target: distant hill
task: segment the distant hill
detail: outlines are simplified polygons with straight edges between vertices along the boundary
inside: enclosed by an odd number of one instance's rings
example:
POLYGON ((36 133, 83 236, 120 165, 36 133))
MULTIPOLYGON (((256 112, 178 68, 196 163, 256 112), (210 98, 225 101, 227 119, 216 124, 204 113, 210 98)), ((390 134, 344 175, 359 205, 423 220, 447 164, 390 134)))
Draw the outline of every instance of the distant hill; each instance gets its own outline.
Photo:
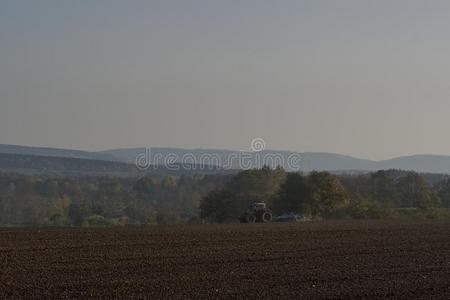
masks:
POLYGON ((114 176, 126 177, 140 175, 135 166, 126 163, 100 160, 67 157, 45 156, 30 155, 18 154, 0 153, 0 171, 7 172, 13 172, 26 174, 55 175, 55 176, 62 175, 66 176, 71 175, 114 176))
POLYGON ((267 150, 260 152, 242 152, 231 150, 209 149, 158 148, 150 148, 150 152, 146 158, 146 148, 137 148, 115 149, 97 152, 90 152, 77 150, 5 145, 0 144, 0 153, 29 155, 53 157, 61 157, 120 162, 135 165, 137 157, 149 164, 162 166, 168 161, 183 166, 185 171, 192 170, 192 165, 213 165, 217 169, 203 170, 205 172, 212 172, 222 169, 239 169, 253 167, 260 167, 264 161, 258 161, 258 157, 281 157, 285 168, 291 171, 298 168, 293 168, 287 163, 290 157, 300 158, 300 170, 306 172, 314 170, 321 170, 337 172, 356 172, 374 171, 382 169, 391 169, 412 170, 422 173, 441 173, 446 174, 450 173, 450 156, 438 155, 418 155, 378 161, 357 158, 349 156, 331 153, 309 152, 302 153, 289 151, 267 150))
POLYGON ((140 170, 133 164, 119 162, 100 160, 63 157, 42 156, 30 155, 0 153, 0 172, 11 172, 32 175, 67 176, 94 176, 117 177, 130 177, 141 176, 145 174, 151 174, 157 176, 164 176, 169 175, 177 177, 183 174, 187 175, 206 174, 234 174, 237 170, 220 170, 222 169, 206 166, 201 167, 199 166, 175 164, 167 166, 151 166, 146 170, 140 170))
MULTIPOLYGON (((278 155, 282 157, 284 162, 287 162, 290 156, 296 156, 301 158, 300 163, 300 170, 307 172, 314 170, 359 172, 360 171, 374 171, 384 169, 396 169, 416 171, 422 173, 441 173, 446 174, 450 173, 450 156, 440 155, 419 155, 395 158, 387 160, 377 161, 365 159, 361 159, 349 156, 332 153, 310 152, 299 152, 285 151, 265 150, 257 154, 263 157, 278 155)), ((150 148, 150 152, 152 156, 160 156, 163 160, 170 155, 174 155, 179 158, 188 157, 194 157, 197 162, 203 154, 212 155, 220 158, 220 162, 226 162, 231 157, 236 157, 243 152, 229 150, 201 149, 163 148, 150 148)), ((136 156, 144 154, 147 148, 132 148, 128 149, 116 149, 99 152, 110 155, 120 161, 132 163, 136 162, 136 156)), ((248 153, 251 157, 252 167, 256 167, 255 160, 255 153, 248 153)), ((232 168, 239 169, 239 165, 235 159, 232 168)), ((289 166, 283 166, 289 170, 289 166)))
POLYGON ((117 160, 130 163, 135 163, 138 156, 144 154, 149 151, 150 160, 154 163, 163 162, 171 156, 176 157, 178 163, 194 161, 201 164, 206 163, 210 161, 215 162, 211 157, 218 158, 219 166, 227 168, 238 169, 253 167, 260 167, 264 164, 276 164, 276 159, 281 158, 282 166, 288 170, 298 170, 298 168, 290 163, 290 157, 299 158, 300 168, 302 171, 323 170, 333 171, 338 170, 366 170, 368 171, 376 169, 375 162, 337 154, 329 153, 301 153, 289 151, 283 151, 265 150, 261 152, 242 152, 230 150, 204 149, 161 148, 132 148, 130 149, 115 149, 100 152, 113 156, 117 160))
POLYGON ((33 155, 40 156, 63 157, 72 158, 89 159, 100 160, 115 161, 116 159, 112 156, 108 154, 104 153, 82 151, 80 150, 64 149, 41 147, 35 147, 14 145, 0 144, 0 153, 9 154, 33 155))
POLYGON ((438 155, 416 155, 410 156, 396 158, 388 160, 381 161, 376 164, 379 169, 385 169, 389 168, 393 169, 412 170, 419 171, 425 173, 437 173, 450 174, 450 156, 438 155))

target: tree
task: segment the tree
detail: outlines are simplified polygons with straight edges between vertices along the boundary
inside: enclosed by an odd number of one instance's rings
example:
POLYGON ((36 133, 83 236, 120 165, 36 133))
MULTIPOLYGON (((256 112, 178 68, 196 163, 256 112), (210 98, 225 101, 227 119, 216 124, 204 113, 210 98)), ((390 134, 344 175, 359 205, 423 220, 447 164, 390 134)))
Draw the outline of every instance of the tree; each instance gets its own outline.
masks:
POLYGON ((171 190, 175 189, 177 186, 177 184, 175 180, 172 176, 165 176, 162 181, 161 184, 161 185, 164 189, 171 190))
POLYGON ((371 197, 376 200, 382 203, 390 203, 395 206, 399 206, 400 202, 398 189, 397 182, 403 175, 400 171, 394 170, 381 170, 371 175, 371 186, 370 195, 365 195, 371 197))
POLYGON ((153 206, 148 201, 144 201, 136 198, 131 194, 127 200, 127 204, 124 210, 124 214, 130 218, 132 223, 137 224, 156 224, 156 212, 153 206))
POLYGON ((312 172, 308 177, 310 192, 310 196, 308 206, 309 213, 314 216, 319 216, 326 217, 330 216, 338 210, 345 207, 349 204, 349 198, 345 189, 337 177, 326 172, 312 172))
POLYGON ((437 195, 423 177, 418 174, 414 172, 410 172, 404 177, 399 180, 398 184, 398 188, 400 196, 400 202, 402 207, 413 207, 423 209, 425 210, 439 206, 440 201, 437 195))
POLYGON ((220 223, 229 222, 237 220, 239 216, 242 212, 241 208, 233 193, 232 193, 227 189, 222 189, 218 190, 214 190, 205 197, 201 203, 200 207, 201 211, 201 218, 205 219, 209 222, 214 223, 220 223))
POLYGON ((441 201, 441 206, 445 208, 450 208, 450 179, 446 179, 446 180, 439 182, 436 187, 437 193, 438 196, 441 201))
POLYGON ((36 185, 36 189, 42 196, 47 197, 54 198, 58 197, 59 187, 58 182, 55 180, 49 179, 42 182, 38 182, 36 185))
POLYGON ((245 209, 251 201, 260 201, 265 202, 271 207, 271 201, 273 197, 278 191, 282 182, 286 179, 286 172, 281 168, 271 169, 267 167, 260 169, 245 170, 239 173, 233 178, 228 186, 230 191, 231 191, 235 194, 236 198, 240 199, 245 202, 242 205, 242 209, 245 209))
POLYGON ((234 176, 226 187, 221 189, 216 189, 209 193, 203 200, 200 207, 201 211, 201 216, 211 222, 229 222, 238 220, 239 216, 246 210, 251 203, 256 202, 266 202, 270 207, 274 195, 278 192, 280 185, 284 180, 286 173, 282 168, 271 169, 267 167, 260 169, 245 170, 234 176))
POLYGON ((307 180, 299 173, 290 173, 286 175, 286 180, 282 183, 275 199, 273 208, 276 213, 286 213, 293 212, 295 213, 306 212, 309 199, 310 199, 310 192, 307 180))
POLYGON ((75 201, 70 204, 69 208, 68 215, 71 220, 73 225, 77 226, 81 226, 84 220, 88 215, 88 210, 84 202, 79 201, 75 201))
POLYGON ((133 188, 134 188, 134 190, 140 194, 145 195, 150 195, 154 193, 156 189, 160 186, 158 179, 152 176, 147 176, 140 178, 135 184, 133 188))
POLYGON ((354 219, 383 219, 389 217, 392 213, 392 209, 387 205, 383 203, 376 201, 365 199, 358 199, 360 200, 353 201, 350 206, 350 216, 354 219))

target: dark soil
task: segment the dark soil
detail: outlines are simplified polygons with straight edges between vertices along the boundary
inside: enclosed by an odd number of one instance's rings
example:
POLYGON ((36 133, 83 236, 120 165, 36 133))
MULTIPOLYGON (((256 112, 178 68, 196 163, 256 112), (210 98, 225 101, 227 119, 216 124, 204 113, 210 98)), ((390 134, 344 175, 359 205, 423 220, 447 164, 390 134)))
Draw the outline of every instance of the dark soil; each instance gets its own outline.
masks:
POLYGON ((307 223, 168 226, 82 229, 0 229, 0 298, 147 298, 151 299, 222 298, 284 298, 288 299, 311 298, 340 298, 344 299, 379 298, 428 299, 433 298, 450 299, 450 222, 366 222, 348 221, 307 223))

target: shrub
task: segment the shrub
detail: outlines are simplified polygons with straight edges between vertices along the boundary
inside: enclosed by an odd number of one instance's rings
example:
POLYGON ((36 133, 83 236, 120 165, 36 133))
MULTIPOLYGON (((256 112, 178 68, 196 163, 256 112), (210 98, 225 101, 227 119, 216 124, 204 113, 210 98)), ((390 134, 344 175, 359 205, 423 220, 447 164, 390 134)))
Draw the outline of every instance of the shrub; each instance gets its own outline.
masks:
POLYGON ((95 215, 91 215, 84 220, 83 225, 84 226, 107 226, 111 225, 111 221, 110 223, 107 219, 106 220, 103 216, 94 214, 95 215))
POLYGON ((354 219, 384 219, 392 216, 392 209, 388 206, 384 204, 377 201, 372 201, 365 199, 359 200, 351 204, 349 208, 349 212, 350 216, 354 219))

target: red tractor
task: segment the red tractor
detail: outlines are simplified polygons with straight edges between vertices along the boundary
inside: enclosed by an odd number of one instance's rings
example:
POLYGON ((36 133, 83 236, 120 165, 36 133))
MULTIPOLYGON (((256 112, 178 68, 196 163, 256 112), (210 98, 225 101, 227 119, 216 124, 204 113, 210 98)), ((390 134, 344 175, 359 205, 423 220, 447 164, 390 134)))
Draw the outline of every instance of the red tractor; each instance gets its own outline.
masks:
POLYGON ((271 222, 272 220, 272 215, 271 211, 267 208, 265 203, 254 203, 250 205, 250 206, 241 216, 238 220, 242 223, 264 223, 271 222))

